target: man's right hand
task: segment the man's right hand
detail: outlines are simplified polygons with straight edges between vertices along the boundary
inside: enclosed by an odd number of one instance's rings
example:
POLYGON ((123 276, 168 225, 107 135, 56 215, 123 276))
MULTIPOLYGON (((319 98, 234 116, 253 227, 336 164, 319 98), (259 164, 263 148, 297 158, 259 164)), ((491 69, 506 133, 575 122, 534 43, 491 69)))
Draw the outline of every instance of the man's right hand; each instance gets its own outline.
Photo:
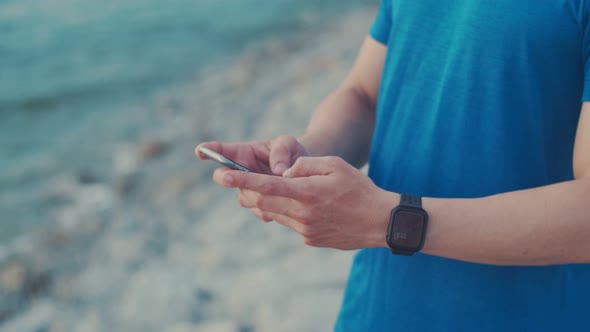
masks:
POLYGON ((272 140, 265 140, 237 143, 208 142, 200 144, 195 151, 196 156, 203 160, 208 159, 197 151, 200 146, 204 146, 221 154, 249 168, 258 173, 272 175, 282 175, 283 172, 292 166, 299 157, 308 156, 307 150, 295 137, 288 135, 284 135, 272 140))

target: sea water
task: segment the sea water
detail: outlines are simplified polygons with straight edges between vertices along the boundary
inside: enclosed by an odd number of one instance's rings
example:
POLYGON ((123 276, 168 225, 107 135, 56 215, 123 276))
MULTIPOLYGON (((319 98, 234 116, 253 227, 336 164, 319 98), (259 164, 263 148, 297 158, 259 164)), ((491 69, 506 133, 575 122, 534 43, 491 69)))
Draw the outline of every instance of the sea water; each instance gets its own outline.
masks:
POLYGON ((0 243, 8 241, 45 223, 54 203, 43 194, 46 187, 61 174, 91 170, 100 176, 101 169, 111 167, 108 159, 116 142, 135 139, 141 126, 135 115, 151 103, 154 95, 164 87, 194 80, 199 69, 210 64, 227 62, 266 39, 296 33, 303 23, 321 25, 322 20, 329 20, 346 11, 376 3, 376 1, 329 0, 18 0, 0 0, 0 243), (311 23, 301 18, 311 14, 322 18, 311 23))

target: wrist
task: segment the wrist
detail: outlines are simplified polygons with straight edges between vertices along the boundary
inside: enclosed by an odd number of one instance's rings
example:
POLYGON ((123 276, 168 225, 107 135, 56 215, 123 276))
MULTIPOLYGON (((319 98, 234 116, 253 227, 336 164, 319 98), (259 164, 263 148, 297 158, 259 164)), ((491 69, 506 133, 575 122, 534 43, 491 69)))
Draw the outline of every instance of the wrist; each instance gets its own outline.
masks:
POLYGON ((437 237, 434 233, 436 233, 439 224, 438 220, 440 219, 439 212, 441 209, 448 211, 450 208, 449 203, 445 204, 444 202, 448 202, 448 200, 444 200, 433 198, 423 198, 423 208, 428 212, 430 221, 426 233, 426 240, 423 248, 421 252, 429 254, 433 254, 432 248, 436 245, 437 237), (431 220, 436 220, 435 224, 431 220))
POLYGON ((296 138, 298 142, 302 145, 308 156, 313 157, 322 156, 322 154, 317 151, 317 148, 318 144, 313 142, 316 141, 307 133, 303 135, 296 138))
POLYGON ((400 194, 379 189, 375 199, 376 204, 373 209, 374 213, 372 216, 370 221, 372 228, 371 234, 368 247, 375 248, 389 248, 386 239, 390 216, 392 209, 397 206, 400 200, 400 194))

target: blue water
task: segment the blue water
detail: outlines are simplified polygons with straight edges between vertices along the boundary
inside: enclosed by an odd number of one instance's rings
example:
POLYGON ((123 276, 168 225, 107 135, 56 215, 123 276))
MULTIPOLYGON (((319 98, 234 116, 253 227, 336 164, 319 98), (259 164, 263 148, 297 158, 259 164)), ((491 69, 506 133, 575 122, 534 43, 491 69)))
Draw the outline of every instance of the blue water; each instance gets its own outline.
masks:
POLYGON ((323 23, 300 19, 308 12, 328 20, 342 13, 376 1, 329 0, 103 0, 0 0, 0 170, 0 244, 49 220, 53 202, 48 202, 40 193, 49 180, 64 173, 110 166, 108 157, 112 142, 136 139, 138 125, 128 116, 146 107, 152 107, 154 94, 165 87, 194 79, 200 68, 212 63, 224 63, 267 38, 295 33, 310 24, 319 26, 323 23))

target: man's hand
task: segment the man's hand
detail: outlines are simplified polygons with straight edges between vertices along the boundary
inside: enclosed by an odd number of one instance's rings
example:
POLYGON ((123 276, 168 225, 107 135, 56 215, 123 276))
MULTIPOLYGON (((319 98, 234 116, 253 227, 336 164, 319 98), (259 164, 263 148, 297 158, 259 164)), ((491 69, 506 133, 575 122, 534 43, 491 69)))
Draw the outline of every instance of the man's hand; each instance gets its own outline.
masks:
MULTIPOLYGON (((282 136, 274 140, 232 144, 212 142, 203 145, 261 174, 247 174, 219 168, 214 175, 216 182, 225 186, 241 188, 241 180, 256 189, 244 188, 239 195, 243 205, 252 208, 253 214, 266 221, 275 220, 303 232, 308 243, 320 246, 329 246, 348 249, 377 246, 377 242, 385 243, 385 225, 375 236, 372 229, 377 220, 387 222, 389 211, 399 199, 379 189, 363 174, 339 158, 314 158, 309 160, 299 157, 329 155, 342 157, 349 163, 361 168, 368 160, 376 113, 376 104, 387 47, 367 36, 350 73, 334 92, 324 99, 314 114, 304 135, 298 140, 291 136, 282 136), (303 213, 304 218, 290 217, 288 213, 275 212, 257 208, 257 202, 264 202, 262 206, 283 198, 295 205, 285 205, 294 212, 303 213), (335 239, 320 239, 321 227, 331 227, 344 233, 350 232, 352 236, 332 234, 335 239), (298 196, 272 195, 266 191, 282 184, 298 196), (267 175, 280 175, 299 159, 304 161, 294 167, 288 178, 267 175), (222 182, 223 175, 231 175, 236 183, 226 184, 222 182), (375 199, 386 195, 390 196, 386 204, 380 203, 386 199, 375 199), (386 209, 375 209, 377 205, 387 205, 386 209), (373 197, 364 196, 370 192, 373 197), (321 219, 324 226, 317 223, 321 219), (320 174, 314 174, 321 169, 320 174)), ((199 158, 205 158, 196 152, 199 158)))
POLYGON ((265 140, 241 143, 231 143, 209 142, 200 144, 195 150, 195 154, 201 159, 208 159, 197 151, 200 146, 204 146, 213 150, 249 168, 258 173, 272 175, 280 175, 294 163, 299 157, 308 155, 305 148, 294 136, 284 135, 272 140, 265 140))
POLYGON ((298 159, 292 167, 285 172, 283 177, 247 173, 225 169, 216 170, 213 181, 222 186, 240 188, 239 202, 242 207, 254 209, 258 217, 266 221, 275 220, 302 235, 306 244, 318 247, 327 247, 345 250, 372 247, 385 247, 385 238, 390 209, 399 201, 398 195, 381 190, 364 174, 338 157, 304 157, 298 159))

